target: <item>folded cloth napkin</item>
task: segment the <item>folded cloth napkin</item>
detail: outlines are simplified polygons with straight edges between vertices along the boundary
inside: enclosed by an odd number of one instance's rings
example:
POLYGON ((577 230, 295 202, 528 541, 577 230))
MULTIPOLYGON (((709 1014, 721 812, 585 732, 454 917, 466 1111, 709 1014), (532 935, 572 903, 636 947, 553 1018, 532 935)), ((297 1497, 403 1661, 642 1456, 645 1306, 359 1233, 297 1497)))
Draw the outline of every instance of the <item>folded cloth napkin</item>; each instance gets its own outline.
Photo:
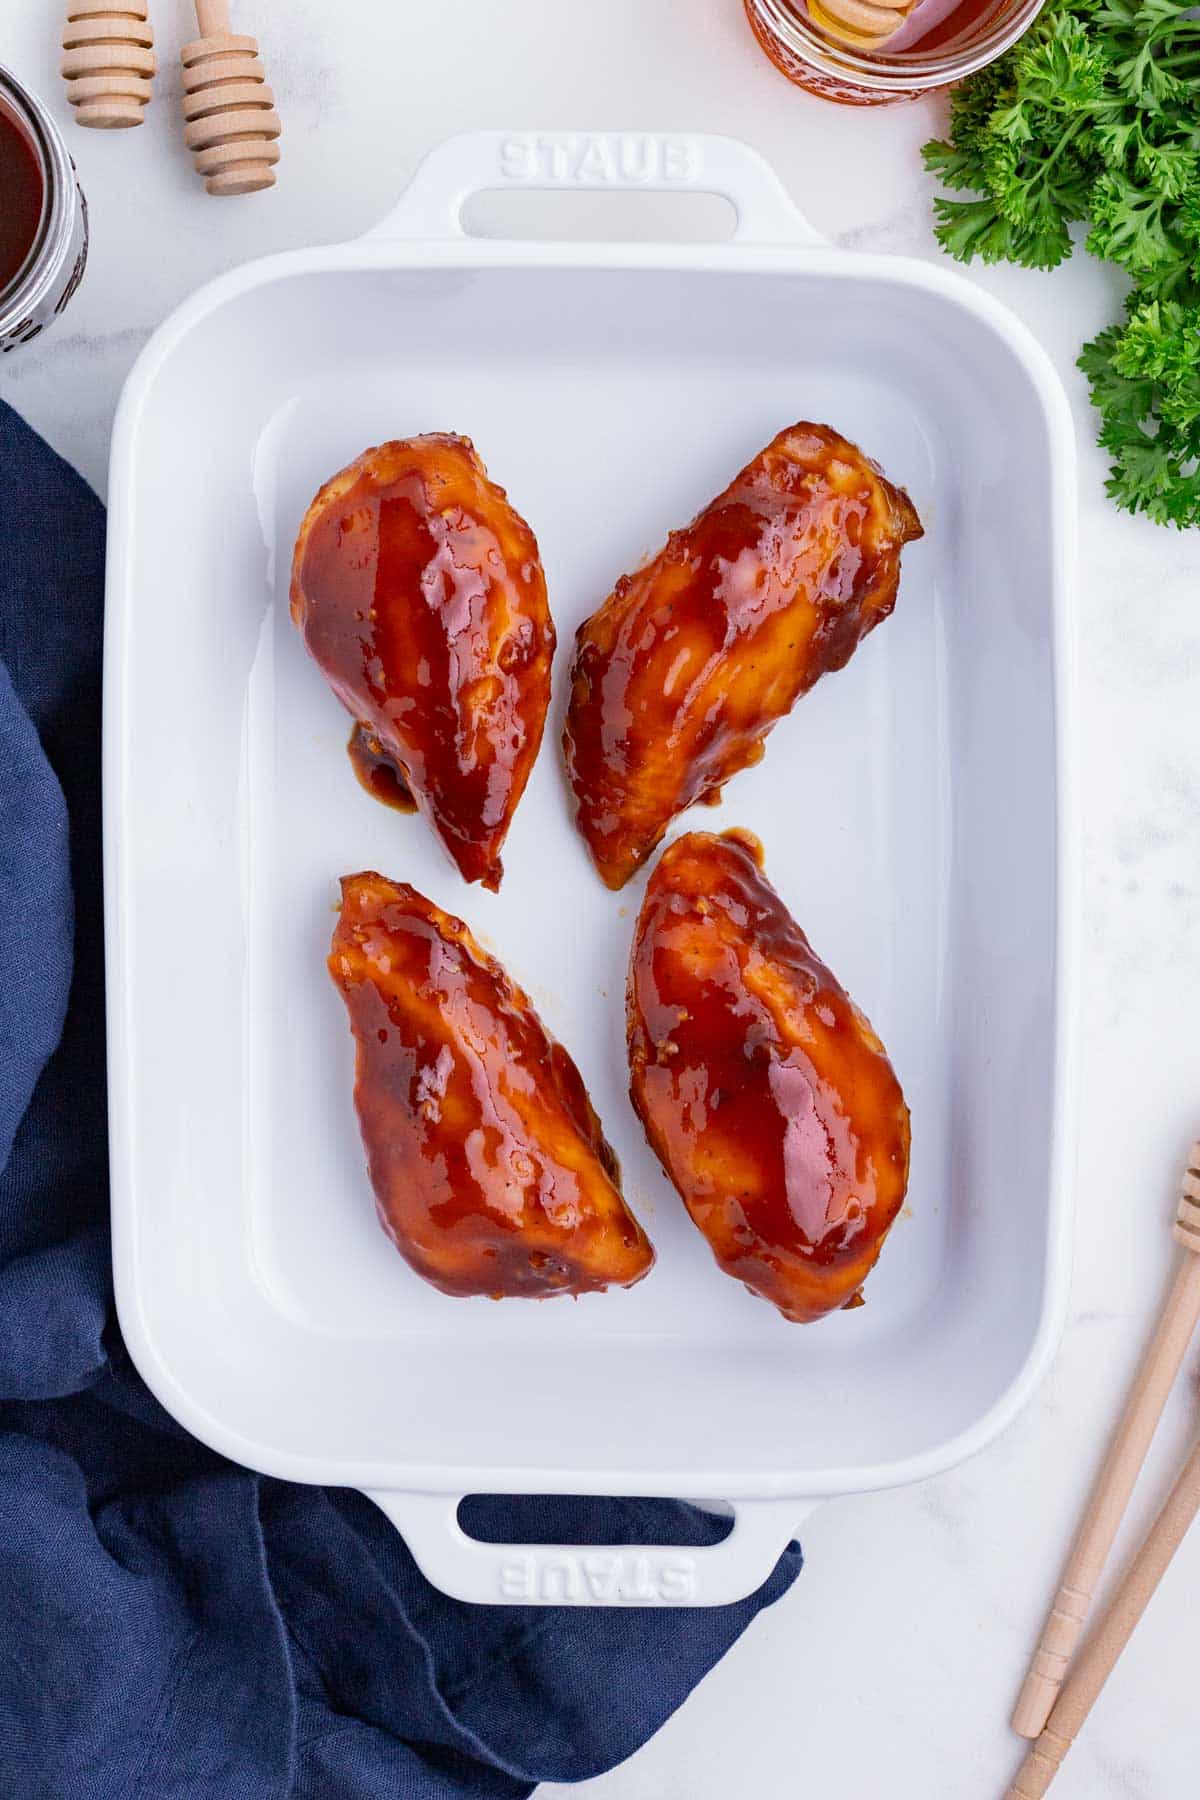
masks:
MULTIPOLYGON (((752 1620, 800 1571, 800 1549, 791 1545, 767 1583, 745 1603, 721 1609, 647 1610, 480 1608, 452 1601, 426 1583, 394 1528, 360 1493, 282 1484, 232 1465, 191 1439, 155 1402, 131 1366, 112 1313, 108 1246, 99 795, 99 720, 104 521, 101 505, 80 478, 0 402, 0 1790, 7 1800, 283 1800, 456 1800, 456 1796, 527 1796, 539 1780, 580 1780, 620 1761, 651 1735, 752 1620)), ((688 1505, 652 1501, 496 1499, 475 1500, 471 1530, 491 1539, 710 1544, 722 1524, 688 1505)))

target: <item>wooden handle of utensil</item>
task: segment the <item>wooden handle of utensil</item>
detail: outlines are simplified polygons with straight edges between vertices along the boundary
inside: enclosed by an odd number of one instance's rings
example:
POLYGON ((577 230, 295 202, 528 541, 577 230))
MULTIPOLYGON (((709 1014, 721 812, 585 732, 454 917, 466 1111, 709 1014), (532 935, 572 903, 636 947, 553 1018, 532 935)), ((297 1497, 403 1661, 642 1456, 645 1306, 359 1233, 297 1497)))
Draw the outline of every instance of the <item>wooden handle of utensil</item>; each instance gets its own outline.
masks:
POLYGON ((185 140, 209 193, 228 196, 258 191, 274 185, 281 125, 254 38, 232 33, 228 0, 195 0, 200 37, 181 50, 184 94, 185 140))
POLYGON ((1054 1706, 1091 1605, 1092 1599, 1167 1399, 1200 1316, 1200 1143, 1193 1146, 1184 1180, 1173 1235, 1191 1253, 1184 1258, 1100 1475, 1012 1717, 1013 1730, 1028 1738, 1039 1737, 1054 1706))
POLYGON ((207 37, 231 34, 232 28, 229 0, 196 0, 195 8, 199 33, 201 37, 207 37))
POLYGON ((63 55, 59 66, 66 83, 67 97, 81 126, 100 129, 120 129, 140 125, 152 90, 152 80, 157 68, 153 47, 154 37, 145 0, 68 0, 67 19, 62 32, 63 55))
POLYGON ((1112 1604, 1066 1680, 1045 1727, 1008 1792, 1007 1800, 1040 1800, 1049 1787, 1200 1508, 1200 1447, 1197 1443, 1149 1535, 1119 1587, 1112 1604))

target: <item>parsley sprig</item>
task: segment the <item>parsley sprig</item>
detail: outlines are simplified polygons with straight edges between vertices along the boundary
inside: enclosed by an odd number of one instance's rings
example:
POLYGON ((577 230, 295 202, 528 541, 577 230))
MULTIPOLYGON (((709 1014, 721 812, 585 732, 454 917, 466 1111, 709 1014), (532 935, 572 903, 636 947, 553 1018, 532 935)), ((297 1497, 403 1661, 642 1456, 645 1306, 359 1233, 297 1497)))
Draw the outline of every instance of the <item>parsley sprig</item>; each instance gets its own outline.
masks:
POLYGON ((1001 59, 970 77, 950 95, 950 139, 925 145, 925 163, 947 188, 975 197, 935 201, 936 235, 951 256, 1051 269, 1072 254, 1072 224, 1087 222, 1086 250, 1125 269, 1131 281, 1124 320, 1085 345, 1079 361, 1102 419, 1098 440, 1112 459, 1107 491, 1122 506, 1164 524, 1200 526, 1200 16, 1183 0, 1050 0, 1031 31, 1001 59))

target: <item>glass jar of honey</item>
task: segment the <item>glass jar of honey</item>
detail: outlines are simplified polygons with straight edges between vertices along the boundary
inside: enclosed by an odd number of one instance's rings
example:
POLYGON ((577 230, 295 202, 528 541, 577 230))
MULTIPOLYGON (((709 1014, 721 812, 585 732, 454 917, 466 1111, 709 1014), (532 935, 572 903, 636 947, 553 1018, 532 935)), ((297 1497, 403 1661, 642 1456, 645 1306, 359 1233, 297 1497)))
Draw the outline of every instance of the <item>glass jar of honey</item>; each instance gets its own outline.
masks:
POLYGON ((0 352, 7 352, 37 336, 66 306, 82 278, 86 261, 88 236, 86 203, 63 138, 46 109, 7 69, 0 65, 0 352))
POLYGON ((903 16, 891 39, 876 35, 875 19, 887 20, 892 0, 849 0, 815 0, 811 11, 807 0, 743 0, 749 21, 766 54, 792 82, 823 98, 850 105, 885 105, 916 98, 930 89, 955 83, 1004 53, 1041 12, 1042 0, 918 0, 915 6, 896 1, 903 16))

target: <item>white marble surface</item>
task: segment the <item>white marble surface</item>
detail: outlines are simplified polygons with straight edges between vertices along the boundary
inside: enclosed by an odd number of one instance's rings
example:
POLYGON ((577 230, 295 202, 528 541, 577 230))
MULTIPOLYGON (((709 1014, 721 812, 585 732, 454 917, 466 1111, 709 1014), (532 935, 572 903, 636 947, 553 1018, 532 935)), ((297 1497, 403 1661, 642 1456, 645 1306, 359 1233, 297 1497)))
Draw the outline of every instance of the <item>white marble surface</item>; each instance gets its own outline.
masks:
MULTIPOLYGON (((1000 1795, 1018 1757, 1005 1717, 1099 1451, 1170 1270, 1166 1221, 1182 1156, 1200 1120, 1200 533, 1170 534, 1117 514, 1102 494, 1102 471, 1075 351, 1116 310, 1118 284, 1082 259, 1052 276, 997 269, 977 276, 1028 321, 1056 359, 1072 397, 1080 442, 1083 805, 1086 854, 1083 1009, 1084 1075, 1077 1253, 1070 1328, 1052 1376, 1019 1422, 982 1457, 923 1488, 827 1504, 807 1524, 807 1571, 647 1748, 580 1791, 593 1800, 775 1800, 965 1800, 1000 1795)), ((119 386, 147 332, 197 283, 256 252, 356 234, 385 210, 428 143, 465 126, 707 128, 744 136, 768 155, 816 225, 841 243, 936 258, 918 146, 943 116, 938 101, 878 113, 842 111, 802 96, 772 70, 747 34, 738 0, 437 0, 367 0, 342 8, 309 0, 241 9, 263 41, 286 130, 281 186, 268 196, 216 204, 199 191, 176 131, 174 53, 187 32, 185 6, 155 6, 163 73, 145 128, 114 137, 68 130, 92 206, 95 242, 88 279, 57 332, 3 363, 0 392, 102 489, 109 427, 119 386)), ((1055 1789, 1066 1800, 1184 1800, 1196 1792, 1194 1678, 1200 1531, 1184 1549, 1055 1789)), ((56 70, 54 8, 9 0, 2 56, 67 119, 56 70)), ((1144 1527, 1180 1458, 1197 1408, 1191 1380, 1176 1395, 1122 1544, 1144 1527)))

